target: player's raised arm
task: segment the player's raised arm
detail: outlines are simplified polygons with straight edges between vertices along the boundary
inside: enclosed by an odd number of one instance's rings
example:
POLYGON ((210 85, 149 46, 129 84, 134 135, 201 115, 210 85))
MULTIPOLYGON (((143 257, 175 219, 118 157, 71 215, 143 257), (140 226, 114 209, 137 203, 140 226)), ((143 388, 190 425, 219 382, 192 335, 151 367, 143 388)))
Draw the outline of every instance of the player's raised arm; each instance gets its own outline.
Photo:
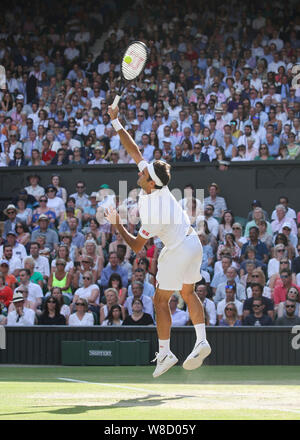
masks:
POLYGON ((111 105, 108 108, 108 113, 111 119, 112 125, 117 132, 120 138, 122 144, 128 153, 137 164, 144 159, 137 145, 134 141, 130 135, 123 127, 118 119, 118 114, 119 110, 118 106, 113 109, 111 105))

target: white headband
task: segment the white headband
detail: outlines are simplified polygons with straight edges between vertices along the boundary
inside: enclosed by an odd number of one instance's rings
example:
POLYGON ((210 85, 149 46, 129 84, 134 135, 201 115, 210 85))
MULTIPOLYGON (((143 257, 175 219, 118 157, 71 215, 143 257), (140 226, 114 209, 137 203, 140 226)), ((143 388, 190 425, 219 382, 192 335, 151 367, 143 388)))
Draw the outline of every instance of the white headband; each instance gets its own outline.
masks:
POLYGON ((147 167, 149 174, 151 178, 155 183, 158 186, 164 186, 160 179, 159 178, 156 174, 154 168, 153 163, 149 164, 144 160, 140 162, 139 161, 138 167, 141 172, 143 171, 143 169, 147 167))

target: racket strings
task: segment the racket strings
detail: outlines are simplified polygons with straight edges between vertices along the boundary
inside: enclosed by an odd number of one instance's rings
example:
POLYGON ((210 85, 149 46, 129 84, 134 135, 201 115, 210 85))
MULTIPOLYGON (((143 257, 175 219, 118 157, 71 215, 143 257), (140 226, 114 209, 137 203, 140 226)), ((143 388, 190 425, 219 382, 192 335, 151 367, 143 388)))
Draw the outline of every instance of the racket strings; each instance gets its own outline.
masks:
POLYGON ((129 81, 135 79, 143 70, 147 60, 147 51, 145 47, 141 44, 133 43, 127 50, 124 55, 122 62, 122 66, 121 67, 124 78, 129 81))

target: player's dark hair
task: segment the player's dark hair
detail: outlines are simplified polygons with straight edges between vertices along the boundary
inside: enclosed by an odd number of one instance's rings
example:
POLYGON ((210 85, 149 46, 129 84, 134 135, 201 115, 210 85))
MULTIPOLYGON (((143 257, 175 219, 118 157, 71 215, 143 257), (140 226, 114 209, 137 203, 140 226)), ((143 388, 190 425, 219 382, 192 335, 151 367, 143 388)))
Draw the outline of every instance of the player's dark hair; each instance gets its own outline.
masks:
MULTIPOLYGON (((154 170, 158 178, 160 179, 164 186, 168 184, 171 178, 170 171, 171 166, 168 164, 164 162, 159 160, 159 161, 154 162, 153 167, 154 165, 154 170)), ((162 186, 155 185, 155 188, 160 189, 161 187, 162 186)))

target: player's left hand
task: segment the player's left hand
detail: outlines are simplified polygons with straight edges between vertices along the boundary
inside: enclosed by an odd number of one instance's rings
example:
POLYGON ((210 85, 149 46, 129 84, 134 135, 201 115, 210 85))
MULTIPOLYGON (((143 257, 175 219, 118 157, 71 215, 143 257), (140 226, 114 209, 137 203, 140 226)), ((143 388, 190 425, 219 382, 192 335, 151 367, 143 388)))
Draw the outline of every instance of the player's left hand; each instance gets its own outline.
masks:
POLYGON ((109 222, 113 225, 121 224, 121 223, 120 217, 116 209, 112 207, 105 209, 105 211, 104 216, 108 222, 109 222))

